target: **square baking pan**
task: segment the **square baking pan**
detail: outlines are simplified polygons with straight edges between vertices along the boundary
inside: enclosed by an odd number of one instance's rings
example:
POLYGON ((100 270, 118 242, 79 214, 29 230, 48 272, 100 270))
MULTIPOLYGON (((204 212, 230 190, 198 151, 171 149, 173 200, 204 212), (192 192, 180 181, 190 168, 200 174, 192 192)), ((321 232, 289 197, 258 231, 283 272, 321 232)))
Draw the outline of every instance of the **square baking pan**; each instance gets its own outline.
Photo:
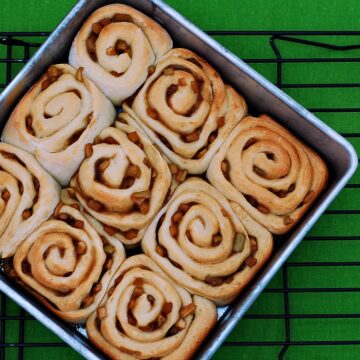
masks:
MULTIPOLYGON (((97 8, 110 3, 120 2, 132 6, 145 13, 161 24, 171 35, 176 47, 187 47, 202 56, 218 70, 225 80, 237 89, 246 99, 252 114, 268 113, 321 154, 327 163, 330 171, 330 177, 327 189, 293 231, 285 236, 276 239, 275 250, 270 260, 231 306, 219 309, 219 322, 195 356, 199 359, 209 359, 214 353, 258 296, 334 198, 338 194, 355 171, 358 164, 358 158, 353 148, 348 142, 292 99, 223 47, 160 0, 81 0, 73 9, 24 68, 0 96, 0 129, 3 127, 9 115, 20 98, 51 64, 67 62, 68 52, 73 39, 85 19, 97 8)), ((18 285, 8 280, 0 270, 0 289, 87 359, 105 359, 105 356, 98 352, 86 338, 83 327, 70 325, 60 320, 18 285)))

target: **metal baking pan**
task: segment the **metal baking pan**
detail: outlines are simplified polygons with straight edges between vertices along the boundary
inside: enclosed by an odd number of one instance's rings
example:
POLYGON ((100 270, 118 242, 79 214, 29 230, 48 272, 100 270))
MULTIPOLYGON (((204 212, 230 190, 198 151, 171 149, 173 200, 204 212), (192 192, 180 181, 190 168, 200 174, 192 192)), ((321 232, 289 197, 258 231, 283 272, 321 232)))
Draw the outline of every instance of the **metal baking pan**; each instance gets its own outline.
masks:
MULTIPOLYGON (((172 37, 176 46, 186 47, 200 54, 220 72, 224 79, 244 95, 249 105, 251 112, 256 114, 264 112, 268 113, 321 154, 329 166, 330 176, 328 187, 312 208, 293 231, 277 242, 272 258, 245 290, 230 307, 219 309, 219 319, 216 327, 196 354, 196 359, 209 359, 215 352, 272 278, 320 216, 345 185, 355 171, 358 164, 358 158, 353 148, 348 142, 296 102, 219 44, 187 20, 161 0, 121 0, 120 2, 132 6, 145 13, 165 27, 172 37)), ((54 63, 67 62, 68 52, 73 39, 85 19, 96 9, 117 0, 81 0, 56 29, 41 48, 0 96, 0 131, 4 125, 10 113, 21 97, 49 66, 54 63)), ((7 279, 0 270, 0 290, 6 294, 76 350, 87 359, 106 359, 87 339, 83 328, 70 325, 62 321, 55 316, 24 290, 7 279)))

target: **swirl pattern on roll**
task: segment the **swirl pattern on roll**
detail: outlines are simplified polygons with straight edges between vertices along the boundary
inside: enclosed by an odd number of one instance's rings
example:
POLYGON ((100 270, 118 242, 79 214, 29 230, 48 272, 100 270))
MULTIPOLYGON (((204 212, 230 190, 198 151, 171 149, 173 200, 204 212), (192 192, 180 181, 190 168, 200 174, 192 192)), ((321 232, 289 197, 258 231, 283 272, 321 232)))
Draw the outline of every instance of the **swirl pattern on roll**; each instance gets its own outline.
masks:
POLYGON ((60 187, 40 165, 32 155, 12 145, 0 143, 0 258, 4 258, 12 256, 22 241, 50 216, 60 197, 60 187))
POLYGON ((192 174, 199 174, 205 172, 211 159, 234 127, 247 112, 247 107, 244 99, 232 88, 224 84, 218 73, 204 60, 189 50, 183 49, 173 49, 164 56, 154 67, 154 72, 148 79, 135 98, 133 102, 129 101, 133 111, 127 105, 123 108, 134 117, 150 138, 161 150, 171 162, 180 168, 192 174))
POLYGON ((236 215, 230 204, 224 196, 213 187, 203 180, 198 178, 190 178, 178 187, 166 206, 160 212, 148 228, 142 242, 143 251, 155 261, 171 278, 190 292, 206 297, 219 305, 225 305, 232 301, 267 259, 272 249, 272 236, 268 231, 250 217, 240 208, 236 215))
POLYGON ((263 115, 259 118, 247 117, 240 122, 230 135, 211 163, 207 173, 210 182, 221 191, 230 199, 238 203, 254 218, 275 234, 282 234, 290 230, 299 220, 325 187, 328 176, 328 170, 323 160, 312 149, 300 142, 297 138, 267 115, 263 115))
POLYGON ((15 253, 13 264, 15 273, 14 278, 19 277, 21 282, 52 311, 61 318, 67 321, 75 323, 84 322, 95 310, 105 295, 112 277, 125 258, 125 252, 121 242, 105 233, 99 235, 93 226, 80 210, 80 205, 75 202, 70 206, 59 203, 54 212, 53 217, 39 226, 22 244, 15 253))
POLYGON ((2 140, 15 145, 33 154, 44 168, 64 186, 68 184, 71 177, 77 169, 84 157, 84 147, 86 143, 92 142, 96 135, 104 128, 111 125, 115 118, 115 110, 112 104, 99 90, 94 84, 83 76, 82 68, 76 70, 68 65, 52 65, 41 78, 22 99, 13 112, 8 121, 2 134, 2 140))
POLYGON ((107 296, 95 314, 90 317, 86 325, 88 336, 93 343, 112 359, 147 359, 158 358, 172 360, 183 360, 190 359, 202 341, 207 335, 216 322, 217 316, 215 305, 209 301, 198 296, 191 296, 187 291, 173 283, 147 255, 136 255, 126 260, 115 275, 107 296))
POLYGON ((172 40, 166 31, 157 23, 142 13, 128 6, 120 4, 112 4, 98 9, 86 20, 76 37, 70 50, 69 63, 75 67, 84 66, 86 76, 95 82, 104 93, 114 104, 119 105, 127 98, 134 94, 139 87, 144 83, 148 75, 148 69, 162 56, 172 48, 172 40))
POLYGON ((133 247, 141 240, 144 230, 161 207, 171 186, 171 174, 167 163, 142 132, 122 123, 117 123, 118 128, 105 128, 96 139, 94 144, 87 145, 87 157, 83 162, 71 182, 71 187, 76 191, 76 195, 82 205, 92 216, 103 224, 105 231, 116 237, 129 247, 133 247))

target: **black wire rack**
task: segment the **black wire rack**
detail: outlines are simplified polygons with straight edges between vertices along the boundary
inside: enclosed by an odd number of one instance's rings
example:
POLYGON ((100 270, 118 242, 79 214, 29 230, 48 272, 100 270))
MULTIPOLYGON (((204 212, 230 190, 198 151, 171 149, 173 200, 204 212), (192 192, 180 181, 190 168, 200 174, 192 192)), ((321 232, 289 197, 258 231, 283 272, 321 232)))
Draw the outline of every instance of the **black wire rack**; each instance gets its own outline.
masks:
MULTIPOLYGON (((267 320, 272 321, 283 320, 283 337, 281 341, 233 341, 229 340, 224 343, 223 347, 274 347, 278 349, 275 356, 279 359, 285 358, 290 347, 319 346, 356 346, 353 359, 360 358, 360 325, 357 339, 331 340, 322 339, 318 340, 300 341, 293 338, 292 322, 298 319, 360 319, 360 287, 292 287, 289 280, 289 271, 301 271, 305 268, 332 267, 360 269, 360 261, 287 261, 281 269, 281 285, 268 288, 263 292, 267 294, 278 294, 282 295, 283 310, 281 314, 248 314, 244 318, 248 320, 267 320), (324 297, 331 293, 355 294, 358 301, 358 313, 351 314, 343 313, 335 313, 331 314, 317 313, 299 314, 292 312, 290 294, 317 293, 324 297)), ((280 42, 294 43, 300 46, 323 48, 336 52, 360 49, 360 44, 342 46, 306 39, 310 37, 333 36, 360 36, 360 32, 310 31, 207 31, 211 36, 262 37, 266 37, 268 45, 273 52, 274 58, 255 58, 243 59, 251 65, 262 64, 276 64, 275 82, 277 86, 283 89, 322 88, 353 88, 360 87, 360 83, 318 83, 314 84, 294 83, 284 83, 284 65, 292 63, 335 63, 342 64, 354 62, 359 63, 360 57, 297 57, 285 58, 281 52, 280 42)), ((13 33, 1 32, 0 37, 0 91, 4 89, 21 67, 33 54, 49 34, 37 32, 27 33, 23 32, 13 33)), ((7 308, 10 302, 5 295, 1 293, 0 318, 0 359, 6 359, 6 348, 17 348, 17 359, 21 360, 25 359, 24 352, 26 348, 51 348, 68 347, 62 342, 35 342, 25 341, 26 322, 36 320, 21 309, 17 315, 10 315, 7 308), (17 342, 7 340, 6 324, 11 321, 18 321, 17 335, 17 342)), ((306 237, 304 241, 328 241, 355 242, 360 241, 360 234, 356 236, 328 236, 323 235, 306 237)), ((316 113, 360 113, 360 107, 318 107, 308 109, 316 113)), ((360 215, 360 210, 354 209, 343 209, 339 210, 327 210, 326 215, 360 215)), ((341 134, 348 138, 360 138, 360 132, 348 132, 341 134)), ((360 183, 352 183, 345 186, 349 189, 355 189, 360 188, 360 183)))

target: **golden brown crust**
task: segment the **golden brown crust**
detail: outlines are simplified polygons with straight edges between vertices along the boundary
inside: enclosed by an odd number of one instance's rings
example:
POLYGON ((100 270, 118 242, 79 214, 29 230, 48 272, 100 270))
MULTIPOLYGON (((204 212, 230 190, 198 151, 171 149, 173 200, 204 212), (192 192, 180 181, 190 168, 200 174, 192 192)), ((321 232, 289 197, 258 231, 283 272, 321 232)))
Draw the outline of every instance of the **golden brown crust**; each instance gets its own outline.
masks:
POLYGON ((156 358, 180 360, 190 358, 215 324, 217 317, 216 308, 214 304, 207 300, 198 296, 191 297, 184 289, 175 285, 147 255, 138 255, 127 259, 115 275, 113 279, 114 288, 100 306, 101 310, 91 316, 88 320, 86 326, 89 339, 100 349, 112 359, 123 359, 127 360, 156 358), (153 297, 151 308, 156 313, 147 310, 149 296, 153 297), (153 324, 153 319, 157 319, 157 325, 149 330, 143 330, 153 324), (140 292, 133 305, 134 292, 140 292), (133 314, 130 326, 129 311, 133 314), (127 315, 123 316, 124 309, 128 309, 127 315), (115 327, 114 318, 119 322, 115 327), (162 322, 158 323, 161 316, 162 322), (174 332, 175 327, 179 328, 174 332), (142 321, 143 324, 136 323, 142 321))
POLYGON ((240 204, 251 216, 275 234, 282 234, 288 232, 302 217, 326 186, 328 175, 328 171, 326 165, 319 155, 301 142, 287 130, 265 114, 259 118, 249 117, 244 118, 236 127, 213 159, 207 172, 207 176, 211 183, 219 189, 227 198, 240 204))
POLYGON ((247 106, 244 99, 231 86, 225 85, 218 73, 203 59, 188 49, 174 49, 169 52, 157 63, 153 73, 142 87, 131 105, 132 111, 128 106, 124 107, 139 124, 152 141, 157 145, 168 159, 178 167, 187 171, 191 174, 200 174, 205 172, 211 159, 234 127, 247 112, 247 106))
POLYGON ((252 219, 239 207, 233 210, 230 204, 223 195, 205 181, 198 178, 191 178, 178 187, 166 207, 163 208, 147 229, 142 242, 143 251, 155 261, 172 279, 192 293, 200 295, 212 300, 219 305, 224 305, 231 302, 251 279, 268 258, 272 249, 272 236, 265 228, 252 219))
POLYGON ((114 104, 119 105, 136 91, 145 81, 148 75, 148 67, 172 48, 172 41, 169 35, 160 25, 144 14, 126 5, 120 4, 113 4, 99 8, 86 20, 76 37, 70 50, 69 63, 76 67, 83 66, 85 74, 98 85, 103 92, 114 104), (121 41, 123 51, 116 51, 119 41, 121 41))

